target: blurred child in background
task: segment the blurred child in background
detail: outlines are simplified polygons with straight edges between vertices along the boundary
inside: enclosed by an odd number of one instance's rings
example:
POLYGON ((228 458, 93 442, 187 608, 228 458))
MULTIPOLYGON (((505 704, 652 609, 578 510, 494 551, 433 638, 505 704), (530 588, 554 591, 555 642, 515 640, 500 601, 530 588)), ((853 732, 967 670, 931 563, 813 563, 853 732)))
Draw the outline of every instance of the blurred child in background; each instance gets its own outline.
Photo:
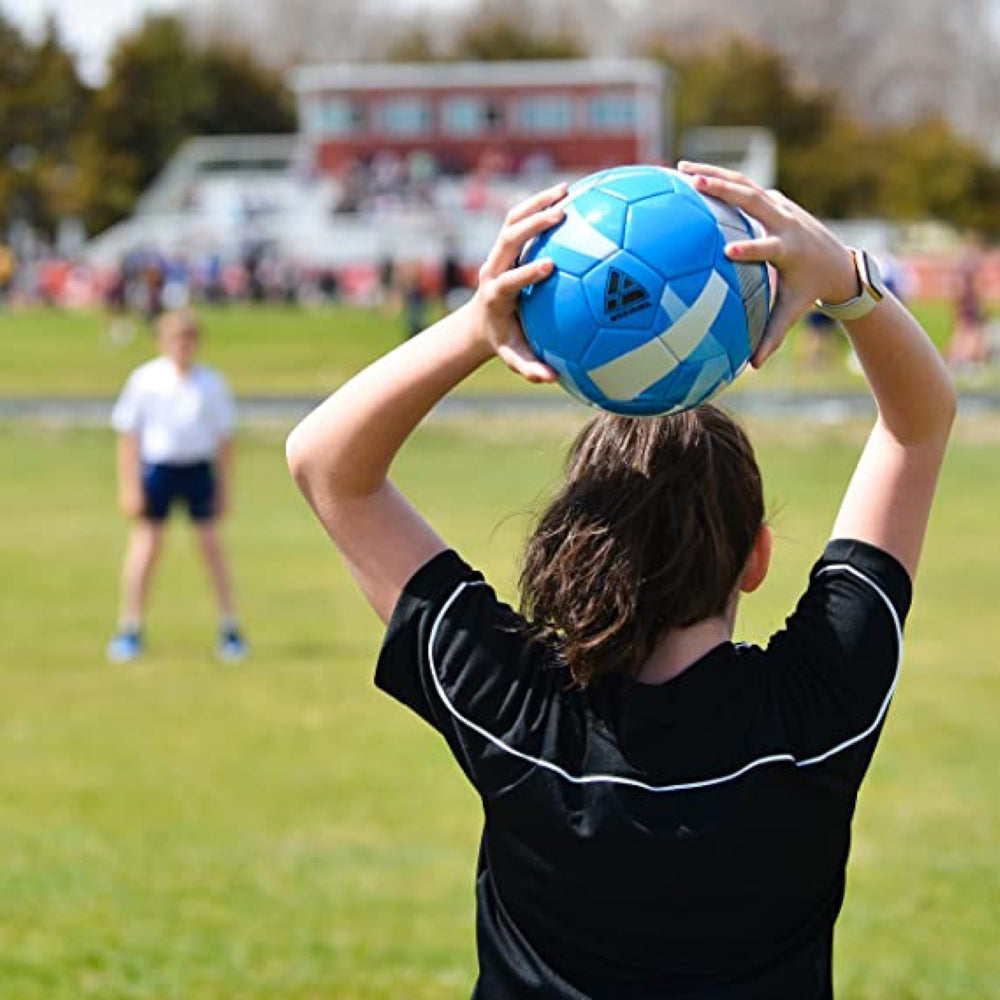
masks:
POLYGON ((112 412, 111 423, 118 436, 118 486, 121 509, 132 521, 123 569, 119 628, 107 647, 110 660, 129 663, 143 652, 143 623, 148 588, 162 547, 163 531, 171 506, 179 502, 187 507, 213 586, 220 616, 216 650, 221 659, 232 662, 243 660, 247 650, 238 626, 230 576, 218 526, 228 507, 232 474, 235 407, 223 375, 195 361, 200 331, 192 314, 182 310, 163 314, 156 325, 160 356, 132 372, 112 412))

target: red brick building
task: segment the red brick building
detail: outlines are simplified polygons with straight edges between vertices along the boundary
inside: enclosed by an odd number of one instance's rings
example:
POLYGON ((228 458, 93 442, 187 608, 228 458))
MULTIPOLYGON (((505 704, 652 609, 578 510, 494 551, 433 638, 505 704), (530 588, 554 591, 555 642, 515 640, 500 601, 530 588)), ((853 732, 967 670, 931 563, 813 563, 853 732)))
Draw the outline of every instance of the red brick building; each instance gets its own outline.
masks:
POLYGON ((414 64, 343 64, 303 67, 292 73, 291 82, 297 96, 302 134, 313 150, 315 164, 326 172, 387 151, 405 157, 415 153, 430 153, 444 172, 467 173, 488 162, 497 169, 514 171, 535 162, 559 171, 585 171, 613 164, 660 161, 672 154, 670 76, 660 64, 644 59, 414 64))

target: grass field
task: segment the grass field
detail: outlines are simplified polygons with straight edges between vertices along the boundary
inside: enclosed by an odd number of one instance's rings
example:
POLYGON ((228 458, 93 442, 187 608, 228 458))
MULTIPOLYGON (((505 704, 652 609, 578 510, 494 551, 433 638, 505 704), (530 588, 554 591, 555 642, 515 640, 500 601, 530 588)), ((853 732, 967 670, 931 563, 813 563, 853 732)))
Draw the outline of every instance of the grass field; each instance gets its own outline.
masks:
MULTIPOLYGON (((201 312, 205 335, 202 358, 224 370, 238 394, 269 395, 298 394, 319 396, 329 391, 355 371, 400 341, 403 321, 392 313, 346 307, 316 310, 265 306, 210 307, 201 312)), ((0 372, 0 395, 47 394, 77 396, 115 396, 128 373, 155 351, 148 327, 140 323, 129 342, 117 345, 110 337, 108 316, 97 312, 34 309, 0 312, 0 349, 5 363, 0 372)), ((518 391, 520 387, 497 362, 484 369, 469 383, 471 392, 518 391)))
MULTIPOLYGON (((227 528, 254 656, 241 668, 223 668, 211 660, 212 618, 205 585, 182 525, 174 525, 149 618, 150 655, 135 668, 110 667, 102 657, 112 619, 124 528, 113 508, 112 437, 106 433, 0 424, 0 552, 0 996, 5 1000, 452 1000, 468 996, 473 973, 472 893, 479 806, 435 735, 372 689, 370 677, 380 631, 286 478, 279 431, 243 435, 234 517, 227 528)), ((838 1000, 987 1000, 1000 997, 1000 746, 995 569, 999 562, 1000 436, 992 425, 963 425, 947 467, 909 628, 904 676, 859 807, 848 896, 838 935, 838 1000)), ((397 478, 448 539, 510 595, 514 569, 509 557, 528 525, 524 514, 553 480, 569 428, 512 418, 504 422, 436 424, 420 433, 400 460, 397 478)), ((859 430, 755 427, 778 536, 774 573, 740 619, 742 636, 759 639, 781 623, 825 537, 860 440, 859 430)), ((253 350, 271 356, 262 342, 227 346, 226 366, 253 350)), ((82 391, 58 352, 45 376, 66 370, 65 391, 82 391)), ((135 358, 102 368, 107 392, 135 358)), ((96 319, 76 328, 59 336, 100 338, 96 319)))
MULTIPOLYGON (((204 359, 225 371, 238 394, 321 396, 340 383, 350 374, 400 341, 402 321, 394 314, 346 307, 316 310, 237 306, 203 310, 205 331, 204 359)), ((110 397, 117 393, 129 371, 150 356, 152 347, 146 327, 139 327, 130 343, 116 346, 108 335, 108 317, 96 312, 63 312, 48 310, 0 311, 0 397, 39 394, 110 397)), ((760 372, 740 378, 734 391, 775 388, 790 389, 864 390, 861 381, 844 368, 842 342, 837 341, 830 364, 808 364, 802 335, 792 335, 789 345, 760 372)), ((460 391, 469 393, 545 392, 510 376, 497 361, 475 375, 460 391)), ((943 303, 922 303, 914 307, 937 343, 942 346, 949 334, 948 307, 943 303)))

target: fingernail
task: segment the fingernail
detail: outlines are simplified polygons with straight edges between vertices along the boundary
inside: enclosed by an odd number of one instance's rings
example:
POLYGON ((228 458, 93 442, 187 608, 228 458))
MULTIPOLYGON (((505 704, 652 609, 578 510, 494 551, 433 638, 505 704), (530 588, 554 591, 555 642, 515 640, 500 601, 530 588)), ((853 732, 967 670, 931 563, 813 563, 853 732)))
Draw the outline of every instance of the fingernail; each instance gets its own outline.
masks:
POLYGON ((695 182, 694 182, 697 187, 703 188, 708 186, 708 178, 703 175, 700 175, 695 178, 695 182))
POLYGON ((726 248, 727 255, 735 257, 742 255, 743 251, 742 247, 735 245, 731 245, 726 248))

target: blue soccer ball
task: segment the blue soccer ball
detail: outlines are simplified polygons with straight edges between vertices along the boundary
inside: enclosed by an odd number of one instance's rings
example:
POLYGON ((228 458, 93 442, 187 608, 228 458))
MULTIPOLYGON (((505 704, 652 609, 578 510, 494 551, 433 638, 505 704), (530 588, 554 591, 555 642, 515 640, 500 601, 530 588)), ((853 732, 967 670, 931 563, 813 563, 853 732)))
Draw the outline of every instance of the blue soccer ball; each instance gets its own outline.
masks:
POLYGON ((770 310, 770 288, 765 264, 732 262, 723 254, 726 243, 754 237, 753 225, 741 211, 698 192, 684 175, 661 166, 617 167, 585 177, 568 188, 565 220, 530 243, 521 255, 522 264, 546 256, 555 264, 551 277, 525 289, 519 298, 520 319, 534 353, 558 373, 563 388, 587 403, 624 415, 653 415, 687 410, 711 398, 739 375, 760 342, 770 310))

